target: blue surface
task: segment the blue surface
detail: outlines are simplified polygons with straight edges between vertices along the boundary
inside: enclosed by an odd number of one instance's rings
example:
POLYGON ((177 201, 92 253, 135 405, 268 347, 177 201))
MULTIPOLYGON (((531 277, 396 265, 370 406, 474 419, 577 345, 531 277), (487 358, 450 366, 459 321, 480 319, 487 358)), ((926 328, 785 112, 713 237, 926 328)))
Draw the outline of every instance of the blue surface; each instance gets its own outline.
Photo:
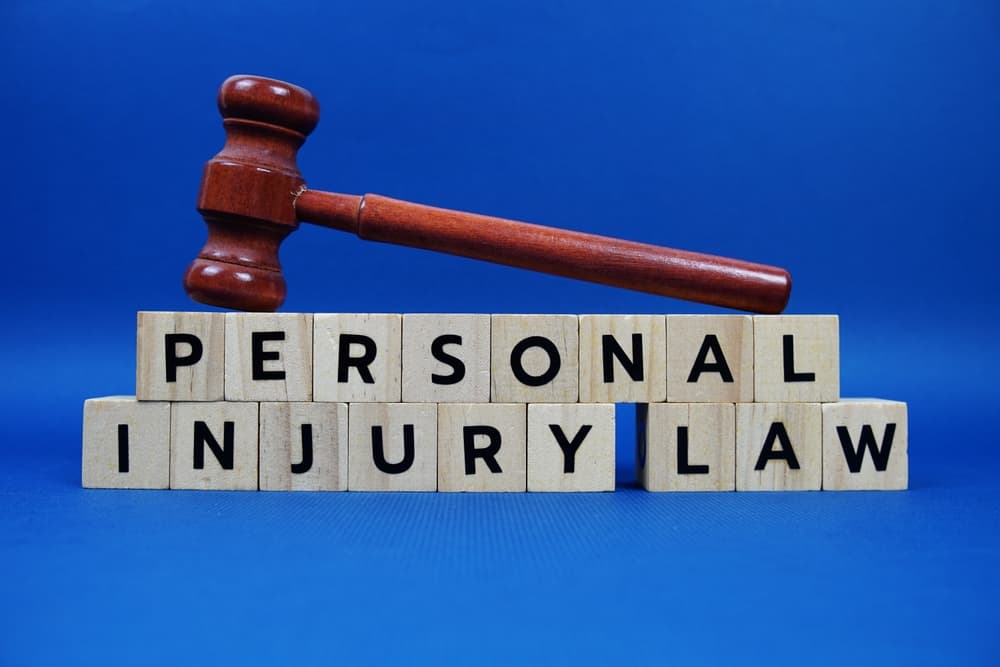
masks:
MULTIPOLYGON (((997 222, 1000 217, 1000 11, 994 1, 602 3, 506 2, 211 3, 179 0, 168 3, 7 3, 0 7, 0 137, 4 150, 0 198, 8 241, 1 271, 8 301, 0 334, 0 567, 0 664, 545 663, 998 664, 1000 519, 996 426, 997 222), (134 392, 135 311, 192 309, 179 276, 205 238, 193 204, 201 166, 222 143, 214 96, 219 83, 235 71, 271 75, 309 87, 323 104, 321 123, 300 154, 300 167, 313 187, 389 196, 784 265, 796 279, 789 312, 841 315, 843 395, 878 395, 910 403, 910 490, 902 493, 646 494, 632 488, 632 409, 619 409, 618 492, 599 495, 302 494, 85 491, 79 487, 81 411, 85 397, 134 392)), ((291 310, 310 312, 720 312, 713 309, 349 238, 326 230, 301 229, 283 247, 291 310)))

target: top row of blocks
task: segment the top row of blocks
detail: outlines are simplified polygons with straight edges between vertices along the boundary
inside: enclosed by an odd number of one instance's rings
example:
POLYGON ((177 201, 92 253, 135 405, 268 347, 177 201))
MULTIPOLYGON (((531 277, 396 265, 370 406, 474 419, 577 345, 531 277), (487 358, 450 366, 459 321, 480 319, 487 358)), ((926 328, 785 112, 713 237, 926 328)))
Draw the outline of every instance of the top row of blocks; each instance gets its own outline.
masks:
POLYGON ((837 316, 647 315, 328 314, 139 312, 138 317, 136 395, 139 400, 200 401, 445 402, 564 403, 747 402, 831 402, 839 400, 839 325, 837 316))

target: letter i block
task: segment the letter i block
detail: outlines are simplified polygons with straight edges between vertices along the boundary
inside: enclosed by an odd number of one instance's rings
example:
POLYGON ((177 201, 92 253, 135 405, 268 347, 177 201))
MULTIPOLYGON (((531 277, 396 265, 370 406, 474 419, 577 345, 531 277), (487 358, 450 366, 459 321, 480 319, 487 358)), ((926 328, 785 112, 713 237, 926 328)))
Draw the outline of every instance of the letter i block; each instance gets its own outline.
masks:
POLYGON ((839 350, 839 321, 837 316, 754 316, 754 402, 834 402, 839 399, 840 383, 839 350))
POLYGON ((615 406, 611 404, 583 404, 528 405, 528 491, 613 491, 615 483, 615 406))
POLYGON ((217 402, 213 403, 174 403, 171 410, 170 447, 170 488, 177 489, 257 490, 258 486, 258 404, 250 402, 217 402))
POLYGON ((845 399, 839 402, 823 405, 823 488, 829 490, 901 490, 908 488, 908 451, 907 404, 902 402, 871 399, 845 399))
POLYGON ((226 313, 225 393, 227 401, 312 401, 312 338, 313 330, 312 315, 291 313, 226 313))
POLYGON ((727 315, 668 315, 667 320, 667 402, 752 402, 754 398, 754 347, 753 318, 749 316, 727 315))
POLYGON ((167 312, 142 312, 137 314, 137 340, 136 395, 138 400, 177 401, 218 401, 224 399, 225 313, 167 312))
POLYGON ((499 403, 565 403, 577 401, 579 396, 579 325, 576 315, 494 315, 492 319, 491 350, 491 401, 499 403))
POLYGON ((488 403, 490 398, 490 339, 491 319, 489 315, 405 314, 402 319, 402 401, 410 402, 488 403))
POLYGON ((438 411, 438 491, 525 492, 527 487, 526 446, 526 406, 522 404, 439 404, 438 411))
POLYGON ((354 403, 349 406, 349 475, 348 488, 352 491, 435 491, 437 487, 437 405, 430 403, 354 403))
POLYGON ((735 489, 735 406, 731 403, 659 403, 637 405, 637 448, 636 463, 639 483, 648 491, 731 491, 735 489))
POLYGON ((347 403, 274 402, 260 404, 259 485, 260 490, 301 490, 346 491, 348 479, 348 407, 347 403))
POLYGON ((822 411, 819 403, 753 403, 736 405, 736 491, 820 490, 822 481, 822 411))
POLYGON ((166 402, 138 402, 130 396, 87 399, 84 405, 82 485, 89 488, 137 488, 165 489, 169 487, 170 429, 170 404, 166 402))
POLYGON ((583 315, 579 317, 580 335, 580 402, 661 402, 666 400, 667 385, 666 376, 666 322, 664 316, 644 315, 583 315))
POLYGON ((316 314, 314 318, 314 400, 336 402, 399 402, 401 397, 401 316, 397 314, 316 314))

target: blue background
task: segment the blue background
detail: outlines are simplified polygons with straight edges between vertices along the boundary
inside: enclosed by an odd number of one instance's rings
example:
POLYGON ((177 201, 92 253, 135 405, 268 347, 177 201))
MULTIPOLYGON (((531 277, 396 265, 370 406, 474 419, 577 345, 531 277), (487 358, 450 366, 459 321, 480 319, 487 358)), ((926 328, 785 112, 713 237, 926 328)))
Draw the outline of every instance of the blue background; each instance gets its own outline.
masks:
MULTIPOLYGON (((0 123, 6 305, 0 343, 3 372, 0 444, 0 664, 375 663, 380 662, 545 663, 997 664, 1000 660, 1000 493, 996 473, 996 227, 1000 214, 1000 7, 995 0, 572 2, 258 2, 35 2, 8 0, 0 6, 0 123), (840 314, 843 396, 880 396, 910 403, 910 490, 903 493, 647 494, 633 488, 632 408, 619 408, 618 492, 600 495, 297 494, 86 491, 80 488, 81 404, 86 397, 134 392, 135 311, 194 309, 181 289, 180 275, 205 238, 193 205, 202 165, 222 144, 214 93, 224 77, 240 71, 282 78, 310 88, 323 104, 320 125, 300 153, 300 169, 314 188, 365 192, 783 265, 796 280, 788 312, 840 314)), ((282 246, 291 312, 720 312, 710 308, 360 240, 326 230, 302 228, 282 246)))

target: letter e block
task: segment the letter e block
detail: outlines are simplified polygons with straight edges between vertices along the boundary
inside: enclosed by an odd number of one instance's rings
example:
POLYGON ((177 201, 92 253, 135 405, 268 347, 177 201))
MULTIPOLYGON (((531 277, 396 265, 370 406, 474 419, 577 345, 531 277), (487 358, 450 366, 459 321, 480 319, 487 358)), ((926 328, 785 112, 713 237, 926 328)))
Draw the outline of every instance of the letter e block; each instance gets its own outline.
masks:
POLYGON ((170 488, 177 489, 257 490, 258 486, 258 404, 250 402, 216 402, 212 403, 174 403, 171 410, 170 449, 170 488))
POLYGON ((528 404, 528 491, 613 491, 615 483, 615 406, 611 404, 528 404))
POLYGON ((491 364, 491 401, 501 403, 560 403, 577 402, 579 394, 579 324, 576 315, 494 315, 492 319, 491 364))
POLYGON ((312 401, 312 315, 292 313, 226 313, 226 401, 312 401))
POLYGON ((822 481, 822 411, 819 403, 752 403, 736 405, 736 491, 820 490, 822 481))
POLYGON ((902 402, 872 399, 845 399, 839 402, 823 405, 823 488, 830 490, 901 490, 908 488, 908 450, 907 405, 902 402))
POLYGON ((754 378, 753 318, 749 316, 727 315, 668 315, 667 320, 667 402, 752 402, 754 398, 754 378))
POLYGON ((166 489, 169 485, 170 427, 170 404, 165 402, 139 402, 131 395, 86 399, 84 408, 82 474, 82 486, 90 488, 166 489))
POLYGON ((218 401, 224 399, 225 313, 183 312, 142 312, 137 314, 137 335, 136 398, 141 401, 218 401))
POLYGON ((491 319, 489 315, 405 314, 402 319, 402 401, 407 402, 436 402, 487 403, 490 397, 490 339, 491 319))
POLYGON ((637 448, 636 463, 639 483, 648 491, 731 491, 735 489, 735 406, 731 403, 659 403, 637 405, 637 448))
POLYGON ((397 314, 316 314, 315 319, 314 344, 314 400, 336 402, 399 402, 401 397, 401 316, 397 314))
POLYGON ((585 403, 598 402, 660 402, 666 400, 666 322, 664 316, 646 315, 583 315, 579 317, 580 335, 580 401, 585 403))
POLYGON ((840 383, 839 350, 839 321, 837 316, 754 316, 754 402, 834 402, 839 399, 840 383))
POLYGON ((348 479, 348 405, 343 403, 283 402, 260 403, 259 486, 260 490, 297 490, 346 491, 348 479))
POLYGON ((526 460, 526 406, 522 404, 439 404, 438 412, 438 491, 526 492, 527 467, 526 460))
POLYGON ((437 405, 430 403, 356 403, 349 406, 349 491, 435 491, 437 487, 437 405))

